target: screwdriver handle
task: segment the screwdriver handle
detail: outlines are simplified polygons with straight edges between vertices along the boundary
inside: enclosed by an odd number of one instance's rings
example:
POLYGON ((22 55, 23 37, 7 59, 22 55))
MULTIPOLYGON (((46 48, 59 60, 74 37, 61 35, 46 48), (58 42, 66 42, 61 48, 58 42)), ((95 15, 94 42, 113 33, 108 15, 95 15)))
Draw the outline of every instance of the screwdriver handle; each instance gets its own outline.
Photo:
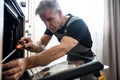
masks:
POLYGON ((16 46, 16 49, 22 49, 24 46, 25 45, 19 44, 16 46))
POLYGON ((24 43, 27 43, 25 42, 19 41, 16 47, 16 49, 22 49, 24 47, 24 43))

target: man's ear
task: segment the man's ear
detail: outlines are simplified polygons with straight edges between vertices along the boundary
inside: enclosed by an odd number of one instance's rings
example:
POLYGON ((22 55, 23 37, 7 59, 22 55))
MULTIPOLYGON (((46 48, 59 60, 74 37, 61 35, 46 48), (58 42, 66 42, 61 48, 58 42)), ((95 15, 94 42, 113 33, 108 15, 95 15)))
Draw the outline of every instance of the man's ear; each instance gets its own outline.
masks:
POLYGON ((58 13, 61 18, 62 16, 62 10, 58 10, 58 13))

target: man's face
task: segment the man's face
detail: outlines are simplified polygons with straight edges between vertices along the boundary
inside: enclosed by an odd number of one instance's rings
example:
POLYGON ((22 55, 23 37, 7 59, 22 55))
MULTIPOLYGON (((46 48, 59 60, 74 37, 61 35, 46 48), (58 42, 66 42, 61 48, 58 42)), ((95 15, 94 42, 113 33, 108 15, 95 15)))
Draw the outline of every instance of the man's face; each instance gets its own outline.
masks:
POLYGON ((52 32, 54 33, 60 28, 61 22, 61 13, 59 11, 55 13, 54 11, 53 13, 51 9, 47 9, 44 13, 45 14, 40 15, 41 20, 45 23, 46 27, 52 32))

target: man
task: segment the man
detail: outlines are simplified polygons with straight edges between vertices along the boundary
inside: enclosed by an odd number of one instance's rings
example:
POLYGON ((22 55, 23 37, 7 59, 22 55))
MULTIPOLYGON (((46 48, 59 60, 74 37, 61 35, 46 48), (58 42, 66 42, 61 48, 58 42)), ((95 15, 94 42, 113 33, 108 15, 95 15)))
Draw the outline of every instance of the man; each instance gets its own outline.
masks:
MULTIPOLYGON (((70 14, 66 15, 63 15, 58 3, 57 2, 56 0, 42 0, 38 6, 36 10, 36 15, 40 15, 39 16, 46 26, 46 30, 45 32, 39 41, 35 43, 29 38, 23 38, 19 41, 24 42, 24 47, 25 49, 33 52, 38 52, 36 53, 42 52, 39 54, 34 55, 36 56, 26 57, 28 58, 23 58, 11 61, 5 64, 3 64, 3 69, 9 68, 9 70, 3 72, 2 74, 4 79, 11 80, 15 80, 19 79, 25 70, 38 66, 44 66, 57 59, 67 54, 68 55, 67 60, 70 61, 75 61, 80 60, 85 62, 83 63, 86 63, 93 60, 94 59, 94 55, 91 50, 92 44, 91 36, 89 30, 87 26, 83 20, 70 14), (51 39, 54 34, 60 42, 60 44, 58 45, 56 45, 47 50, 43 51, 51 39)), ((93 78, 89 79, 88 77, 87 79, 81 78, 81 80, 94 80, 93 78)))

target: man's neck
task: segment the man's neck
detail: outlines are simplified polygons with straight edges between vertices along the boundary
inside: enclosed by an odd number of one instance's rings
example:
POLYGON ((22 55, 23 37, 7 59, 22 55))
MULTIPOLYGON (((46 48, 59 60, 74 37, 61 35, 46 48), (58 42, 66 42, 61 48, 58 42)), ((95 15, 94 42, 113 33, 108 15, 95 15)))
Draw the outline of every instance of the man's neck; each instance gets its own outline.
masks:
POLYGON ((61 24, 60 28, 65 25, 65 24, 70 16, 67 16, 63 15, 62 17, 61 24))

